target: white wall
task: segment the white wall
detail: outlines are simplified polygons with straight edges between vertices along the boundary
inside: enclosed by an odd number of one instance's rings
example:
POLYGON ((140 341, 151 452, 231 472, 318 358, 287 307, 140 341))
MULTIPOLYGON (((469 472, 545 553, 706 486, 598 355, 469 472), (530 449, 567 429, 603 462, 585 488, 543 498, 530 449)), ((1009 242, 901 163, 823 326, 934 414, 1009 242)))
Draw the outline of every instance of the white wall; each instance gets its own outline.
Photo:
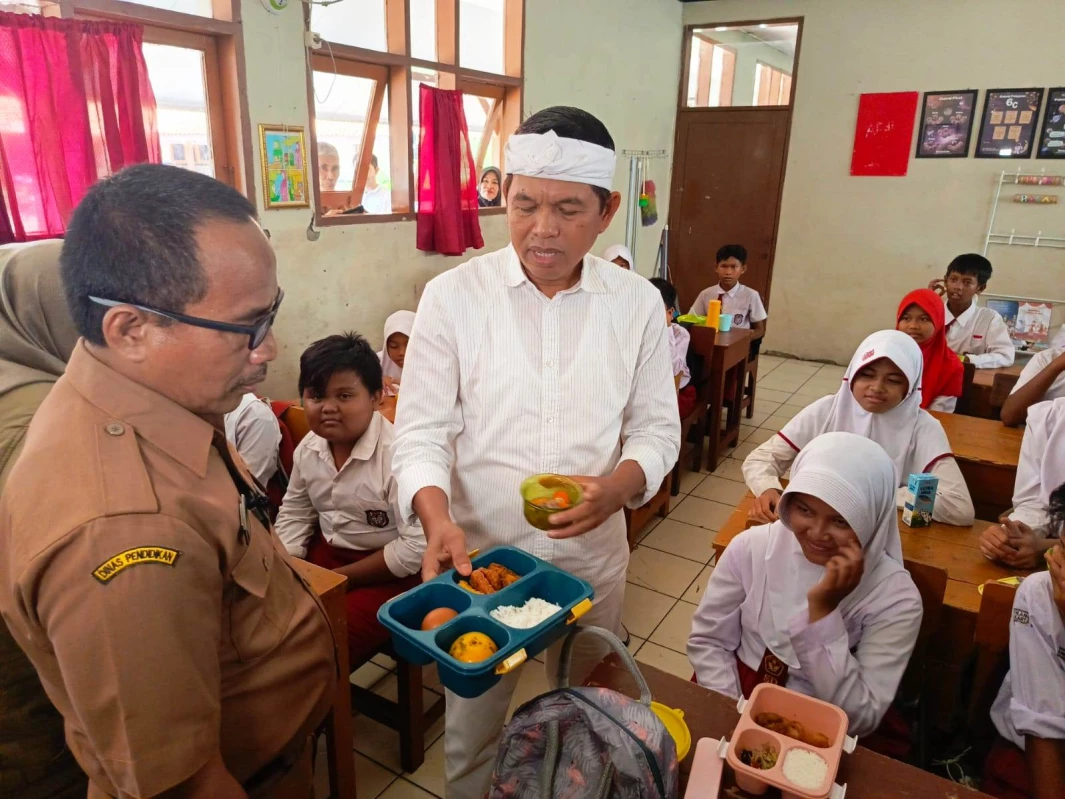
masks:
MULTIPOLYGON (((999 162, 979 159, 911 160, 907 178, 855 178, 849 172, 859 92, 873 92, 1061 86, 1065 81, 1065 60, 1059 38, 1065 26, 1065 4, 1059 0, 1032 0, 1015 4, 992 0, 890 0, 719 0, 684 5, 684 24, 720 24, 802 16, 804 21, 795 89, 795 105, 773 279, 766 348, 797 355, 846 362, 865 333, 892 325, 896 304, 906 292, 941 274, 954 254, 982 250, 993 188, 1000 170, 1019 167, 1065 174, 1065 164, 1034 160, 999 162)), ((989 291, 1065 299, 1065 252, 994 246, 989 255, 996 269, 989 291)), ((1010 224, 1065 237, 1065 205, 1015 207, 1010 224)))
MULTIPOLYGON (((602 118, 620 149, 672 149, 681 46, 681 4, 673 0, 526 0, 525 71, 526 76, 525 115, 550 105, 578 105, 602 118)), ((315 243, 305 238, 311 210, 262 210, 262 190, 257 172, 255 196, 278 257, 280 281, 286 291, 286 302, 275 328, 281 349, 264 389, 274 398, 294 396, 299 354, 313 339, 349 328, 364 334, 378 347, 385 317, 394 310, 415 307, 422 287, 436 274, 467 259, 425 255, 415 249, 415 223, 382 223, 325 228, 315 243)), ((309 126, 301 10, 298 3, 276 17, 266 12, 259 0, 245 0, 242 7, 247 64, 249 108, 258 164, 257 124, 264 122, 309 126)), ((656 162, 648 176, 658 183, 659 224, 642 230, 637 257, 642 272, 651 271, 659 235, 668 211, 669 160, 656 162)), ((505 246, 508 238, 504 216, 481 217, 486 252, 505 246)), ((597 245, 601 249, 624 238, 623 211, 597 245)), ((615 187, 624 193, 627 185, 627 163, 620 162, 615 187)))

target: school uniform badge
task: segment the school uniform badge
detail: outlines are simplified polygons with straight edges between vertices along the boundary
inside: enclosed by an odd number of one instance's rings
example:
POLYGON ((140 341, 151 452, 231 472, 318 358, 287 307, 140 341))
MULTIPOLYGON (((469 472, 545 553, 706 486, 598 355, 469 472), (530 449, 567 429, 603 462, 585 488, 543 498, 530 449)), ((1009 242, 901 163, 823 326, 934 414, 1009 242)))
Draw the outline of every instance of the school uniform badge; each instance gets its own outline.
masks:
POLYGON ((1030 617, 1027 611, 1016 607, 1013 612, 1013 622, 1019 624, 1026 626, 1030 626, 1030 617))
POLYGON ((133 548, 119 553, 109 559, 93 570, 92 576, 102 583, 107 584, 119 574, 130 567, 151 563, 174 567, 181 553, 177 550, 161 547, 147 546, 133 548))
POLYGON ((381 510, 367 510, 365 513, 366 517, 366 521, 368 525, 378 528, 386 528, 389 524, 389 517, 387 511, 381 510))

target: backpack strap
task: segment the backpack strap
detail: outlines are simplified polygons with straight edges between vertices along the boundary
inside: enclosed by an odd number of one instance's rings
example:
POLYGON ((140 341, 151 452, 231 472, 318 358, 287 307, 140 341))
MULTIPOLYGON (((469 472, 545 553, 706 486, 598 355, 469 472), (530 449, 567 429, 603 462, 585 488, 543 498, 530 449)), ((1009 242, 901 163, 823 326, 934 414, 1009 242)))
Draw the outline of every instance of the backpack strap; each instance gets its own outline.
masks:
POLYGON ((583 627, 579 626, 570 631, 564 642, 559 661, 557 681, 560 688, 569 688, 573 645, 576 638, 585 634, 597 637, 606 642, 621 659, 623 664, 632 676, 640 691, 639 701, 645 705, 650 705, 652 694, 635 661, 623 642, 612 633, 605 629, 599 627, 589 626, 583 627))

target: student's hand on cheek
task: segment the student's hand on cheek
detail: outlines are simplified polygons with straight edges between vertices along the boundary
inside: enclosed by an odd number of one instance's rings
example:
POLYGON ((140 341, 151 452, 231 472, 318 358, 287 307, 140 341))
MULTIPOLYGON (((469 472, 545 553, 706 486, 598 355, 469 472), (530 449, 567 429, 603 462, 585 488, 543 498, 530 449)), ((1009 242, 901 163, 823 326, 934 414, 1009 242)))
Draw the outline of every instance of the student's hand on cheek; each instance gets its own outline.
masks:
POLYGON ((761 524, 766 524, 774 522, 779 518, 776 511, 781 495, 780 491, 773 489, 768 489, 759 496, 750 510, 748 514, 748 520, 761 524))
POLYGON ((823 577, 808 593, 809 621, 813 624, 836 610, 838 606, 860 583, 864 570, 864 554, 857 539, 852 539, 840 547, 839 553, 831 558, 826 565, 823 577))
POLYGON ((937 294, 944 295, 946 291, 946 287, 944 279, 938 278, 929 282, 928 289, 936 292, 937 294))

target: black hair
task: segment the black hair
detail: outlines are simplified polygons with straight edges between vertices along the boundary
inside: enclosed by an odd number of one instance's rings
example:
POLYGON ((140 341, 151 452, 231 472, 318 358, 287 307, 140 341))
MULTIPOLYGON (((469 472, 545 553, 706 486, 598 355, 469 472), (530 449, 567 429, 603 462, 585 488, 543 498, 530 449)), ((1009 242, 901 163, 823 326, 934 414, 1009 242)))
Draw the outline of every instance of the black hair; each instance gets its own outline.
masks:
POLYGON ((178 313, 207 294, 209 279, 200 262, 196 238, 197 228, 209 220, 248 222, 258 219, 255 206, 236 190, 208 176, 177 167, 158 164, 140 164, 123 170, 93 185, 76 208, 67 227, 60 259, 60 271, 67 303, 79 333, 94 345, 105 346, 101 323, 108 308, 93 302, 89 296, 141 305, 178 313))
POLYGON ((678 309, 678 296, 675 287, 668 281, 662 278, 650 278, 650 281, 660 292, 666 308, 678 309))
POLYGON ((719 263, 730 258, 736 258, 741 264, 745 265, 747 261, 748 253, 744 246, 737 244, 727 244, 718 249, 716 256, 715 263, 719 263))
POLYGON ((324 395, 329 381, 334 374, 347 371, 354 372, 368 392, 375 394, 383 390, 383 376, 381 364, 377 354, 363 336, 353 332, 328 336, 313 343, 301 354, 298 388, 300 397, 308 387, 318 396, 324 395))
POLYGON ((946 274, 957 273, 970 276, 975 276, 979 286, 985 286, 989 281, 993 273, 991 262, 984 256, 974 253, 967 253, 955 257, 948 266, 946 274))
MULTIPOLYGON (((582 109, 565 106, 553 106, 537 112, 525 120, 516 130, 516 134, 542 134, 553 130, 559 137, 575 139, 597 145, 612 151, 616 150, 615 143, 605 125, 597 117, 582 109)), ((599 199, 601 212, 605 211, 611 195, 611 190, 596 186, 590 186, 599 199)), ((508 175, 504 184, 504 194, 508 194, 512 177, 508 175)))
POLYGON ((1049 495, 1048 507, 1049 529, 1055 533, 1060 535, 1065 524, 1065 484, 1061 484, 1049 495))

